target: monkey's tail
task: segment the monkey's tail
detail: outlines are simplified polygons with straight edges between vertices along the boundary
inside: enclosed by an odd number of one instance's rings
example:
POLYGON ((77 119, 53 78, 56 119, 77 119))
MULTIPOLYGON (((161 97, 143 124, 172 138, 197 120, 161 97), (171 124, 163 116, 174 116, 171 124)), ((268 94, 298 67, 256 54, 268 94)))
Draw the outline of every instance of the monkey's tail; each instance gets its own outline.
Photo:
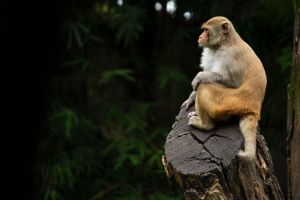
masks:
POLYGON ((255 159, 256 151, 256 138, 258 122, 256 118, 254 116, 250 115, 249 115, 241 118, 239 124, 241 132, 244 137, 244 151, 240 151, 238 152, 238 156, 245 160, 249 160, 250 161, 255 159))

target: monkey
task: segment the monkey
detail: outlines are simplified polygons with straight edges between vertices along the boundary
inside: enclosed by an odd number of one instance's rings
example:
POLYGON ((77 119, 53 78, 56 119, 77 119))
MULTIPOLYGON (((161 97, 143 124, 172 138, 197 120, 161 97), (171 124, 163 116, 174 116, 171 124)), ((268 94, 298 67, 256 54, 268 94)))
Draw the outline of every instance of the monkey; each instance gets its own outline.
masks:
POLYGON ((239 127, 244 139, 244 150, 240 150, 237 155, 242 159, 250 161, 254 160, 256 155, 256 134, 267 83, 267 77, 262 63, 251 47, 244 41, 236 31, 231 21, 225 17, 221 16, 216 16, 203 23, 201 27, 203 31, 198 40, 199 46, 203 47, 201 58, 200 66, 203 70, 196 75, 192 82, 193 91, 189 97, 181 106, 187 109, 193 104, 195 105, 195 111, 188 114, 189 119, 188 124, 193 127, 208 131, 214 129, 217 121, 224 121, 236 115, 239 119, 239 127))

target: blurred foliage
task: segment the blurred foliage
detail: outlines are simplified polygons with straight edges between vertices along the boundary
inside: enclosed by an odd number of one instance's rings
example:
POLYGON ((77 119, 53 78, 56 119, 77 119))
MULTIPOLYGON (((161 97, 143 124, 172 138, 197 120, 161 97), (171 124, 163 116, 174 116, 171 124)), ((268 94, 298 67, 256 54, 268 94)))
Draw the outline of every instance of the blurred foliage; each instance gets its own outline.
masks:
POLYGON ((127 80, 130 81, 134 81, 134 77, 131 75, 132 71, 133 70, 127 69, 115 69, 113 70, 108 70, 102 73, 99 79, 99 84, 104 84, 109 82, 112 81, 113 78, 117 76, 122 77, 127 80))
MULTIPOLYGON (((186 99, 191 91, 190 82, 198 70, 200 51, 196 42, 200 31, 199 27, 202 22, 215 15, 225 15, 232 20, 241 36, 250 44, 261 59, 265 66, 268 78, 268 86, 262 115, 261 128, 274 155, 275 171, 285 165, 285 145, 286 89, 290 76, 292 29, 293 19, 291 2, 280 0, 273 1, 269 0, 240 1, 236 0, 218 1, 177 1, 177 9, 175 15, 169 15, 165 10, 163 1, 163 10, 154 11, 154 2, 145 0, 124 0, 121 6, 116 1, 72 0, 65 4, 59 30, 59 50, 60 64, 49 71, 47 106, 42 132, 39 137, 39 143, 35 168, 35 180, 38 200, 85 199, 134 200, 138 199, 159 200, 169 200, 182 199, 180 194, 172 190, 165 176, 161 161, 165 139, 182 102, 186 99), (192 20, 186 20, 182 14, 187 11, 193 12, 192 20)), ((284 185, 285 173, 277 171, 280 182, 284 185)))

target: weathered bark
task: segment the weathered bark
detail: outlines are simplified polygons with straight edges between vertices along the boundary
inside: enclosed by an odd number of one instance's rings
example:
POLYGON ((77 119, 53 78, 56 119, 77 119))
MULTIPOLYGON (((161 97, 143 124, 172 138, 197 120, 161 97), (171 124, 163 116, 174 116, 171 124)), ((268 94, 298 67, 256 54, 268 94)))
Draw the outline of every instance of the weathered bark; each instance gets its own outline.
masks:
POLYGON ((294 1, 295 13, 294 32, 293 55, 293 64, 291 74, 291 82, 289 87, 288 104, 288 117, 287 124, 288 128, 287 145, 287 152, 288 156, 287 160, 288 164, 288 199, 292 200, 296 200, 300 199, 300 41, 299 43, 300 35, 300 1, 294 1))
POLYGON ((167 137, 165 145, 165 154, 162 159, 165 169, 168 178, 182 189, 185 200, 212 199, 217 199, 256 200, 260 199, 269 200, 275 200, 284 199, 276 177, 273 172, 273 167, 270 155, 265 141, 262 135, 258 134, 257 139, 257 157, 255 163, 247 163, 237 158, 236 154, 243 146, 243 138, 240 132, 237 119, 222 124, 218 124, 217 128, 210 132, 204 132, 191 127, 187 123, 187 111, 182 109, 177 117, 172 130, 167 137))

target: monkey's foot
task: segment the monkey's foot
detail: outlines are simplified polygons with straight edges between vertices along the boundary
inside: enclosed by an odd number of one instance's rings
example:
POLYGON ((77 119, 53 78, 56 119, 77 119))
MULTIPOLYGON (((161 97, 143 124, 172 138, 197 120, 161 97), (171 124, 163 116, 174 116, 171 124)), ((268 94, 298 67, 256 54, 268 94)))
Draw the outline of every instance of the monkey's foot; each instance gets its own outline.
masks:
POLYGON ((198 123, 201 123, 201 121, 199 117, 192 115, 189 114, 191 113, 188 114, 189 120, 188 125, 196 127, 200 124, 198 123))
POLYGON ((194 110, 193 112, 188 113, 187 117, 188 117, 189 120, 192 116, 197 116, 197 114, 194 110))
POLYGON ((254 154, 251 152, 246 152, 241 150, 237 153, 238 157, 240 157, 242 160, 251 161, 255 159, 255 151, 254 154))
POLYGON ((214 124, 212 123, 206 123, 208 124, 203 123, 201 119, 197 116, 191 116, 189 119, 188 125, 192 126, 199 129, 205 130, 209 131, 207 130, 212 130, 214 128, 214 124))

